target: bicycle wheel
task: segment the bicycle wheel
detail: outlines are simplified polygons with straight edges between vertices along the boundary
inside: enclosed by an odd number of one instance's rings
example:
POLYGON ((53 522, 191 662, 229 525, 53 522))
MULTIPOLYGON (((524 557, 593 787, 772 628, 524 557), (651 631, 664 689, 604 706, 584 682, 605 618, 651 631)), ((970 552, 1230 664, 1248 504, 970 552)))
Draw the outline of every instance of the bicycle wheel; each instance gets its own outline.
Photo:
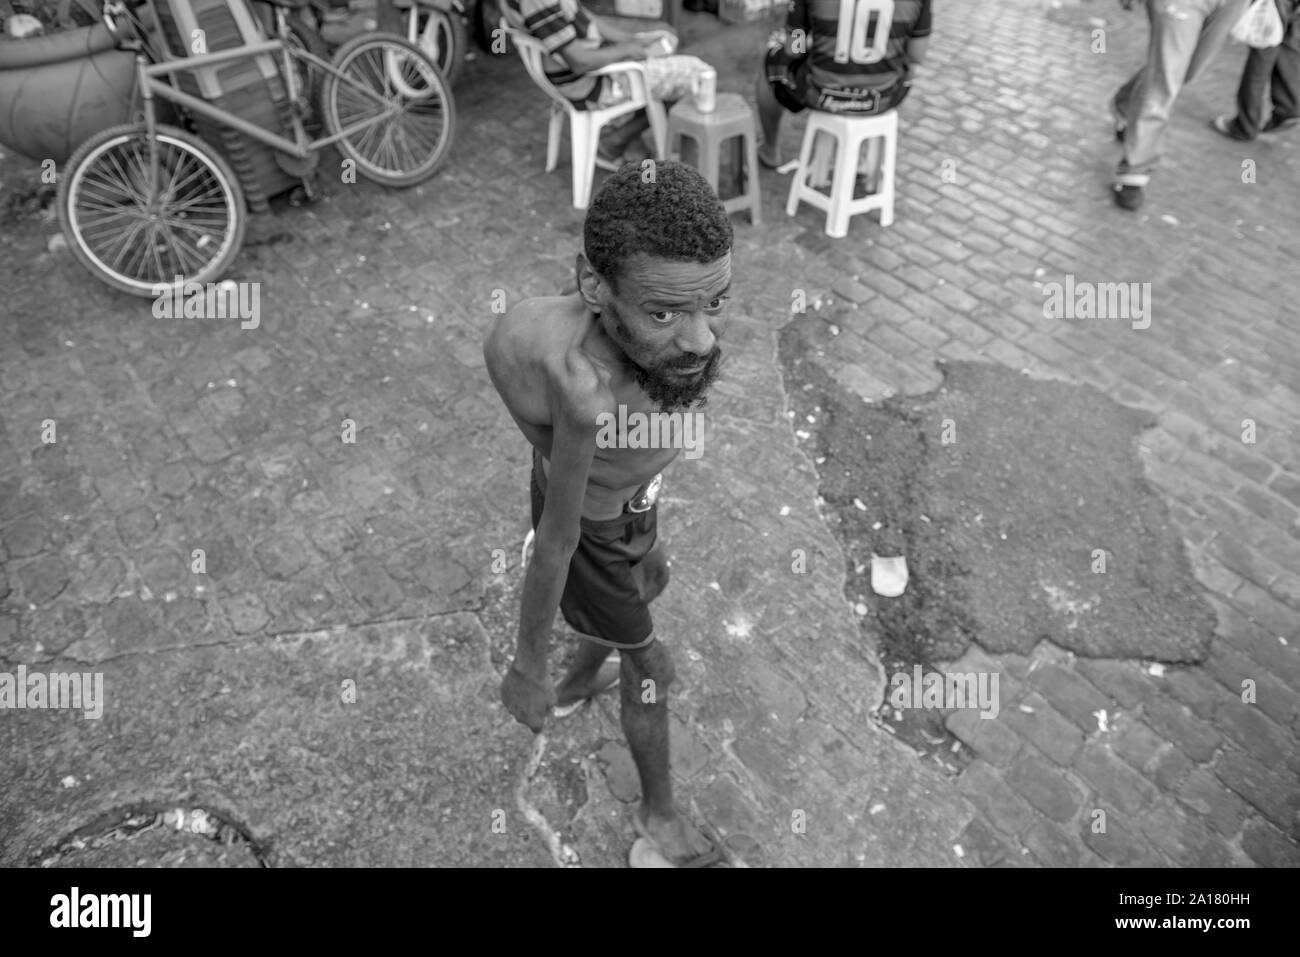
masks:
POLYGON ((407 13, 407 39, 415 43, 438 67, 449 85, 453 84, 462 71, 465 59, 467 44, 467 28, 464 20, 458 13, 445 11, 415 3, 407 13))
POLYGON ((123 125, 104 130, 85 141, 71 157, 59 182, 58 211, 63 232, 75 257, 89 271, 114 288, 139 296, 156 297, 160 286, 173 287, 179 280, 203 283, 219 278, 238 255, 246 226, 245 199, 238 180, 225 159, 196 136, 174 127, 159 125, 153 142, 158 152, 158 182, 150 184, 151 143, 144 125, 123 125))
POLYGON ((323 80, 321 113, 331 137, 362 121, 371 124, 337 139, 338 150, 366 177, 387 186, 400 187, 415 185, 431 177, 444 161, 455 132, 455 111, 448 85, 434 63, 413 44, 392 34, 366 34, 349 40, 334 54, 333 65, 346 79, 330 74, 323 80))

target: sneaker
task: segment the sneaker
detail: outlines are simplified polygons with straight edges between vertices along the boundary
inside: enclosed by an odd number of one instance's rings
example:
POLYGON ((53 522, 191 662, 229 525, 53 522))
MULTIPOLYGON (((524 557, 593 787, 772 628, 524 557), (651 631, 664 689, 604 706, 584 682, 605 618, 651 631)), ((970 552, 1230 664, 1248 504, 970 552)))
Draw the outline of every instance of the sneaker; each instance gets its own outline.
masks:
POLYGON ((1113 187, 1113 199, 1116 205, 1125 210, 1134 211, 1141 207, 1145 199, 1144 187, 1115 183, 1113 187))
POLYGON ((1271 134, 1284 132, 1300 125, 1300 116, 1292 116, 1279 119, 1275 113, 1261 129, 1261 133, 1266 133, 1271 134))
POLYGON ((1229 117, 1226 115, 1221 115, 1214 118, 1211 122, 1210 126, 1223 136, 1237 141, 1248 142, 1251 138, 1246 136, 1239 131, 1235 121, 1235 117, 1229 117))

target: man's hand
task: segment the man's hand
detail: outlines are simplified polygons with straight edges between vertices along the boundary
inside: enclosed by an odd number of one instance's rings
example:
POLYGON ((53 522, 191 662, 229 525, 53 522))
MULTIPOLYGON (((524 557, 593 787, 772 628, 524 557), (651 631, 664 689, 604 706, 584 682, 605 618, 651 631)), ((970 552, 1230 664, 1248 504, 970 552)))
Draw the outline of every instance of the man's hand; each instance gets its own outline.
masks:
POLYGON ((544 672, 541 676, 531 677, 519 671, 512 665, 501 685, 500 693, 502 702, 514 718, 537 734, 541 731, 556 699, 553 685, 544 672))

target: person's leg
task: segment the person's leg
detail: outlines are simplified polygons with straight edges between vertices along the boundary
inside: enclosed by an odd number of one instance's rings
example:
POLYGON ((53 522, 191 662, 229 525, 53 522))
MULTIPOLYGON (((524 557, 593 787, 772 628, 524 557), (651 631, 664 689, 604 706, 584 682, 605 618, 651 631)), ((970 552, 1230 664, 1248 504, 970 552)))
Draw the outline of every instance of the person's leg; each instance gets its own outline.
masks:
POLYGON ((1252 140, 1258 135, 1263 119, 1263 107, 1270 77, 1277 59, 1277 48, 1264 49, 1252 49, 1247 59, 1237 91, 1237 116, 1228 124, 1229 135, 1241 140, 1252 140))
POLYGON ((1136 112, 1135 106, 1137 91, 1141 89, 1146 70, 1145 65, 1140 68, 1119 88, 1111 99, 1110 106, 1112 117, 1117 134, 1121 136, 1131 118, 1136 112))
POLYGON ((1185 86, 1195 82, 1214 60, 1227 42, 1234 26, 1248 7, 1250 0, 1182 0, 1196 8, 1204 8, 1203 24, 1183 82, 1185 86))
POLYGON ((772 167, 780 165, 779 141, 781 130, 781 124, 785 111, 777 99, 767 78, 765 66, 761 65, 756 85, 756 98, 763 141, 758 150, 760 160, 765 164, 772 167))
POLYGON ((556 706, 560 707, 590 698, 608 688, 619 672, 617 663, 611 662, 605 667, 613 651, 610 647, 584 638, 581 642, 566 675, 556 687, 556 706))
POLYGON ((1300 51, 1285 43, 1276 49, 1277 55, 1272 74, 1271 95, 1273 110, 1269 125, 1274 126, 1285 121, 1300 118, 1300 51))
POLYGON ((1116 169, 1116 186, 1144 188, 1159 159, 1160 149, 1172 107, 1189 73, 1189 68, 1197 51, 1208 12, 1215 7, 1215 0, 1187 0, 1181 3, 1155 3, 1147 5, 1150 30, 1147 61, 1137 85, 1124 108, 1125 130, 1122 158, 1116 169))
POLYGON ((712 844, 674 806, 669 765, 669 740, 667 692, 675 674, 671 658, 661 642, 655 640, 643 648, 622 651, 621 700, 621 724, 640 777, 643 802, 634 812, 662 855, 671 862, 680 864, 707 852, 712 844))

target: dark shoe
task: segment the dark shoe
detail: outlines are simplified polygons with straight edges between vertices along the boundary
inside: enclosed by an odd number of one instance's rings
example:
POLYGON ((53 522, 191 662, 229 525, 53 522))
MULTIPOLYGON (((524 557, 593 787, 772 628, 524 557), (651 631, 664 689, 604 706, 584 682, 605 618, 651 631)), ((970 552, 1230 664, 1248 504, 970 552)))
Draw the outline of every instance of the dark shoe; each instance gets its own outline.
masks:
POLYGON ((1285 117, 1280 119, 1274 114, 1261 129, 1261 133, 1271 134, 1284 132, 1300 125, 1300 116, 1285 117))
POLYGON ((1113 198, 1116 205, 1126 210, 1135 211, 1141 207, 1145 199, 1144 187, 1140 186, 1119 184, 1115 183, 1113 187, 1113 198))
POLYGON ((1231 118, 1225 115, 1221 115, 1213 119, 1210 124, 1212 128, 1225 137, 1238 141, 1245 142, 1249 142, 1251 138, 1241 133, 1236 124, 1235 117, 1231 118))

